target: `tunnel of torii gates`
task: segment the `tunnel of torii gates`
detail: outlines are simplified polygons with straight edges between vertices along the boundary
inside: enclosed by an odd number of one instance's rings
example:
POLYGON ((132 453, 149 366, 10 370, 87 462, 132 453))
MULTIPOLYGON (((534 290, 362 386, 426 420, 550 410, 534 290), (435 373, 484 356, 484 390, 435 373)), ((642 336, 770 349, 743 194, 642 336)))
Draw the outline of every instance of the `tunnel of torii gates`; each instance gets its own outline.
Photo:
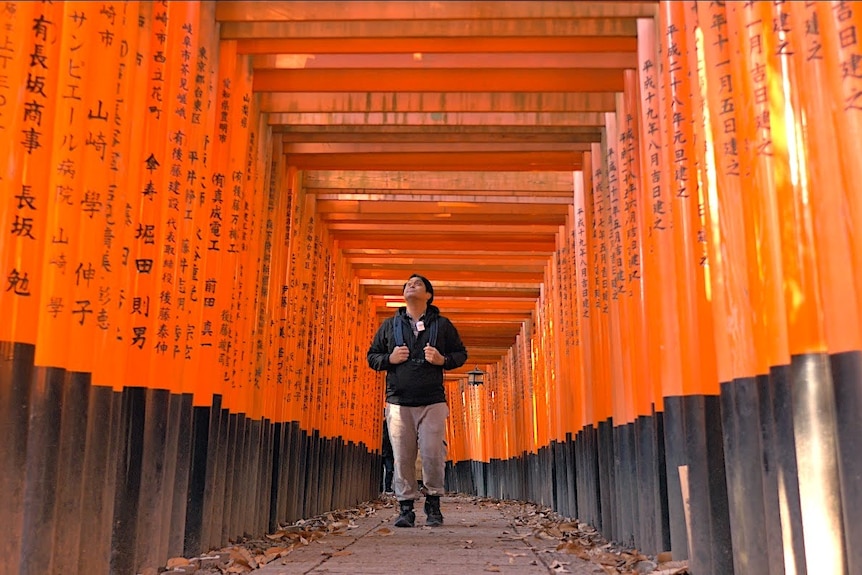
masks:
MULTIPOLYGON (((368 369, 364 353, 380 321, 368 294, 316 213, 305 186, 306 169, 289 161, 262 110, 249 57, 221 35, 212 2, 4 2, 0 8, 0 123, 2 152, 0 366, 0 554, 3 573, 135 573, 181 555, 190 557, 289 522, 374 498, 379 492, 382 376, 368 369)), ((602 129, 604 137, 578 156, 584 168, 571 171, 571 205, 530 318, 501 360, 484 365, 485 384, 468 386, 465 370, 445 380, 449 405, 447 489, 482 496, 533 501, 593 525, 610 539, 652 553, 670 550, 697 574, 862 573, 862 240, 862 93, 861 6, 855 2, 659 2, 654 17, 638 19, 637 58, 602 129)))

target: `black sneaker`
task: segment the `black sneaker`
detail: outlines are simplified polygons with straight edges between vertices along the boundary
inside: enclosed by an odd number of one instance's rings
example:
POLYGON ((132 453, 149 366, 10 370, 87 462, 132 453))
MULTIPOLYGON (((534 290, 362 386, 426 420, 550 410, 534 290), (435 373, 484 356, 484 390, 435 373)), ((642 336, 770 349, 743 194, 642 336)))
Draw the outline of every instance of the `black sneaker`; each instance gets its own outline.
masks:
POLYGON ((413 509, 413 501, 411 500, 399 502, 400 508, 400 514, 394 524, 397 527, 414 527, 415 521, 415 513, 413 509))
POLYGON ((434 527, 443 525, 443 516, 440 509, 440 496, 426 496, 426 497, 424 508, 427 517, 426 520, 426 525, 429 526, 434 527))

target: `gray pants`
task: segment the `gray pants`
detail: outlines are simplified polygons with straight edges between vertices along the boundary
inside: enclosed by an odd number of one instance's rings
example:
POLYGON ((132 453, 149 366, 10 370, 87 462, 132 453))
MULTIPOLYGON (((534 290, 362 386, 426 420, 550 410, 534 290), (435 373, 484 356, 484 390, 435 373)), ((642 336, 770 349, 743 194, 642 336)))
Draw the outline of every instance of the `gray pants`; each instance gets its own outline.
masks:
POLYGON ((393 487, 397 501, 417 500, 421 497, 417 487, 415 466, 417 451, 421 454, 423 482, 429 495, 444 495, 445 454, 445 424, 449 411, 446 403, 439 403, 426 406, 410 407, 391 404, 387 404, 385 413, 394 455, 395 465, 393 487))

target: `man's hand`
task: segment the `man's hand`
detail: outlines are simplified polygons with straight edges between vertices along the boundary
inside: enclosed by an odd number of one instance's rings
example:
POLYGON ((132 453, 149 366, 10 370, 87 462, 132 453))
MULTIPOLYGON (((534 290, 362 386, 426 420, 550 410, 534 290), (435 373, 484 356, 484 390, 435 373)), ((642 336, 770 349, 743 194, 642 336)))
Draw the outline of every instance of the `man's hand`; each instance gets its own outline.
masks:
POLYGON ((425 360, 430 363, 434 365, 441 366, 445 364, 445 359, 443 355, 439 353, 439 351, 429 343, 425 346, 424 350, 425 360))
POLYGON ((396 365, 405 362, 409 357, 409 349, 407 345, 402 345, 394 348, 392 352, 389 357, 389 364, 396 365))

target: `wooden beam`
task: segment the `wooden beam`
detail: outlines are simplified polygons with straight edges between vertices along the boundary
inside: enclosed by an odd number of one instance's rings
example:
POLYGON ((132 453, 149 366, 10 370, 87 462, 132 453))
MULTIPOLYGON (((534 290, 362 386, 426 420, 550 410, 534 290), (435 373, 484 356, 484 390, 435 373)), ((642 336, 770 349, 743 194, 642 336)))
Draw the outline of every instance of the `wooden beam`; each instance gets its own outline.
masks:
POLYGON ((623 69, 607 69, 572 68, 564 70, 518 68, 520 69, 447 68, 422 70, 401 69, 359 70, 350 69, 328 70, 311 69, 293 70, 262 69, 255 71, 252 84, 255 92, 353 92, 357 91, 458 92, 621 92, 623 88, 623 69))
MULTIPOLYGON (((532 236, 555 235, 559 230, 559 224, 535 225, 528 223, 506 225, 506 224, 485 223, 481 224, 452 224, 443 221, 425 227, 433 233, 457 234, 466 240, 478 235, 483 236, 490 234, 502 234, 506 236, 515 236, 523 234, 532 236)), ((409 221, 402 220, 401 222, 389 222, 382 230, 379 224, 356 222, 328 222, 327 229, 331 232, 360 232, 377 235, 394 234, 407 234, 416 231, 416 226, 409 221)))
POLYGON ((265 69, 291 70, 296 69, 362 69, 374 73, 383 69, 415 70, 472 68, 491 69, 582 69, 608 68, 613 69, 634 69, 638 67, 637 52, 534 52, 480 53, 472 52, 450 53, 427 53, 417 52, 394 54, 345 53, 339 54, 285 53, 257 55, 252 58, 252 67, 256 72, 265 69))
POLYGON ((273 126, 273 132, 278 133, 283 143, 315 142, 346 143, 360 142, 369 143, 390 143, 394 142, 411 143, 424 143, 428 142, 443 143, 555 143, 601 143, 601 131, 574 127, 572 133, 546 132, 540 129, 525 133, 519 133, 508 130, 496 132, 483 131, 474 133, 465 127, 460 134, 428 127, 418 131, 414 128, 406 127, 408 131, 398 133, 389 131, 383 132, 377 131, 372 127, 366 130, 357 130, 352 127, 337 127, 345 131, 336 132, 324 131, 317 133, 292 131, 282 132, 283 126, 273 126), (585 130, 576 134, 574 130, 585 130))
POLYGON ((459 153, 438 153, 422 154, 400 153, 356 154, 291 154, 286 156, 288 164, 302 170, 343 169, 396 170, 418 170, 433 165, 438 171, 491 170, 507 171, 582 170, 582 154, 577 152, 492 152, 467 154, 459 153))
POLYGON ((395 266, 415 265, 438 266, 453 266, 468 267, 488 265, 504 265, 509 264, 517 266, 545 267, 548 263, 548 257, 519 254, 501 254, 463 255, 456 252, 451 252, 444 255, 436 256, 425 256, 419 257, 407 255, 398 256, 384 255, 344 255, 353 266, 376 265, 383 261, 395 266))
POLYGON ((499 205, 514 205, 518 213, 535 213, 530 206, 534 205, 543 213, 556 213, 572 203, 572 195, 565 192, 544 192, 540 195, 518 196, 514 190, 498 190, 491 192, 483 192, 482 195, 468 194, 449 195, 437 190, 407 190, 399 194, 385 193, 385 190, 340 190, 334 194, 332 189, 305 188, 306 193, 315 195, 318 202, 317 207, 319 213, 343 213, 350 210, 343 205, 351 201, 356 206, 351 209, 360 212, 360 203, 372 202, 376 203, 425 202, 429 201, 452 204, 466 204, 475 209, 474 204, 481 204, 482 213, 498 213, 491 210, 499 205), (335 201, 342 206, 333 207, 335 201))
POLYGON ((571 143, 438 143, 431 142, 417 143, 373 143, 360 142, 356 143, 292 143, 283 145, 283 152, 287 155, 326 154, 387 154, 400 153, 419 154, 452 153, 465 154, 486 153, 537 152, 543 153, 560 152, 577 152, 582 153, 591 149, 591 144, 571 143))
POLYGON ((633 36, 594 36, 586 35, 565 37, 554 36, 484 37, 478 36, 458 38, 432 37, 340 38, 336 37, 316 38, 277 37, 271 38, 251 37, 237 40, 237 53, 242 54, 291 54, 360 53, 375 54, 398 53, 414 53, 505 52, 637 52, 637 39, 633 36))
POLYGON ((310 112, 314 113, 341 112, 488 112, 611 112, 615 110, 615 92, 564 92, 558 93, 512 92, 375 92, 267 92, 260 95, 261 111, 269 113, 292 112, 310 112))
POLYGON ((607 18, 614 17, 635 18, 655 16, 657 2, 591 2, 479 1, 451 1, 444 2, 389 0, 385 2, 375 1, 305 1, 278 2, 268 1, 223 1, 216 2, 216 20, 223 22, 352 20, 475 19, 548 18, 607 18))
POLYGON ((528 211, 518 214, 501 214, 490 212, 452 212, 438 211, 434 214, 434 205, 430 203, 426 209, 422 205, 414 204, 412 210, 404 210, 400 212, 381 213, 377 212, 354 212, 340 211, 321 213, 320 220, 330 225, 347 225, 360 223, 365 225, 386 226, 402 221, 407 217, 415 223, 421 223, 425 226, 437 226, 442 224, 478 226, 491 224, 510 225, 523 225, 526 220, 534 225, 562 226, 566 219, 566 214, 545 213, 535 210, 528 211), (428 215, 427 211, 433 212, 428 215))
MULTIPOLYGON (((410 20, 392 21, 380 20, 344 21, 281 21, 223 22, 220 29, 220 39, 307 38, 430 38, 499 37, 575 37, 586 36, 637 37, 637 17, 622 19, 596 18, 497 19, 485 20, 456 19, 436 20, 410 20)), ((415 48, 406 52, 418 52, 415 48)))
POLYGON ((500 127, 581 127, 604 127, 605 114, 598 112, 536 112, 522 113, 500 112, 476 113, 428 113, 424 112, 392 113, 383 112, 373 113, 333 113, 283 113, 269 114, 267 118, 270 126, 283 125, 340 126, 345 132, 352 126, 361 126, 365 129, 370 126, 387 126, 442 127, 492 126, 501 132, 500 127))
POLYGON ((573 193, 574 177, 571 171, 548 171, 532 173, 501 173, 494 171, 473 171, 459 173, 455 172, 444 174, 429 170, 427 165, 425 169, 410 171, 339 170, 325 171, 310 170, 302 173, 302 186, 309 188, 368 188, 392 190, 433 189, 456 191, 489 191, 504 189, 525 192, 546 190, 573 193))
MULTIPOLYGON (((445 272, 463 270, 465 266, 463 262, 445 264, 441 263, 419 262, 396 263, 383 260, 362 264, 356 264, 352 259, 348 259, 353 266, 356 277, 376 277, 370 275, 384 267, 388 270, 399 271, 409 276, 419 265, 424 269, 433 269, 434 275, 439 276, 445 272)), ((473 267, 476 273, 480 273, 489 277, 499 274, 528 274, 533 277, 537 277, 545 272, 546 265, 542 264, 499 264, 495 265, 483 264, 478 264, 473 267)))
POLYGON ((428 211, 439 220, 457 216, 488 216, 502 219, 511 216, 522 216, 522 221, 536 217, 547 217, 556 221, 565 218, 571 202, 551 205, 529 201, 535 198, 520 197, 508 198, 515 201, 508 203, 474 203, 463 198, 452 201, 438 201, 432 197, 419 204, 415 202, 405 202, 365 200, 361 201, 345 200, 330 201, 318 198, 317 213, 324 216, 335 215, 351 217, 367 216, 372 217, 384 217, 405 214, 416 214, 428 211))
MULTIPOLYGON (((569 126, 507 125, 504 132, 499 125, 451 125, 441 124, 421 126, 401 125, 383 125, 365 124, 342 125, 298 123, 278 125, 278 131, 286 138, 294 134, 300 137, 318 133, 326 135, 375 133, 397 135, 424 133, 431 135, 455 135, 459 134, 495 136, 504 139, 508 133, 517 137, 550 134, 562 135, 573 134, 603 134, 605 129, 603 125, 569 126)), ((593 113, 586 113, 588 118, 593 118, 593 113)), ((595 113, 594 117, 605 116, 600 113, 595 113)), ((371 114, 361 114, 372 118, 371 114)), ((534 118, 536 114, 528 114, 534 118)), ((272 114, 282 116, 283 114, 272 114)))
MULTIPOLYGON (((542 282, 543 272, 522 272, 500 271, 487 272, 484 277, 498 281, 506 281, 517 282, 532 281, 538 283, 542 282)), ((370 279, 391 278, 393 272, 403 275, 406 271, 402 270, 380 269, 360 269, 355 271, 355 275, 359 280, 366 279, 370 279)), ((435 278, 440 278, 449 280, 458 279, 468 279, 476 277, 477 272, 470 270, 445 270, 435 269, 433 274, 435 278)))
MULTIPOLYGON (((404 256, 416 258, 420 261, 424 258, 445 257, 451 256, 456 257, 479 257, 502 258, 511 257, 548 258, 548 253, 544 251, 538 252, 531 252, 524 250, 491 252, 474 250, 464 250, 453 252, 445 250, 415 247, 408 249, 395 249, 391 248, 381 249, 342 249, 341 251, 348 257, 379 256, 400 257, 404 256)), ((487 287, 501 287, 496 283, 487 287)), ((498 296, 486 296, 492 298, 498 296)))
MULTIPOLYGON (((553 254, 556 248, 555 238, 543 238, 515 239, 482 237, 471 239, 470 247, 494 252, 503 251, 516 251, 520 249, 537 252, 543 252, 549 255, 553 254)), ((379 249, 387 247, 393 247, 397 249, 407 249, 416 239, 412 236, 408 237, 377 234, 373 235, 344 232, 337 237, 339 246, 346 249, 379 249)), ((428 244, 444 250, 455 251, 465 248, 465 239, 446 234, 423 234, 422 240, 428 244)))

